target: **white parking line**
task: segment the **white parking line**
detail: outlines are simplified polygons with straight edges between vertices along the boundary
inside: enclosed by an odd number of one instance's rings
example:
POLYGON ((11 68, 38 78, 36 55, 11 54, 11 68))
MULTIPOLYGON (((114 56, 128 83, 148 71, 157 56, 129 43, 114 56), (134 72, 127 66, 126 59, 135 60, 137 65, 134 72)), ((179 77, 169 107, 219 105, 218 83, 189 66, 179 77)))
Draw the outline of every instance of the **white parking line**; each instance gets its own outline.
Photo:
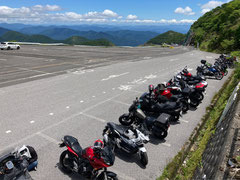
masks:
POLYGON ((12 131, 11 130, 7 130, 6 133, 7 134, 11 133, 12 131))
POLYGON ((131 92, 141 93, 142 94, 146 92, 144 92, 131 89, 127 90, 131 92))
POLYGON ((116 100, 111 100, 111 101, 121 104, 128 106, 132 105, 127 103, 126 103, 116 100))
POLYGON ((84 113, 82 113, 82 115, 86 116, 99 121, 105 123, 107 121, 105 120, 94 116, 84 113))
POLYGON ((102 79, 101 81, 105 81, 108 80, 121 76, 128 74, 130 73, 128 72, 126 72, 121 74, 115 75, 111 75, 107 78, 102 79))
POLYGON ((31 124, 35 123, 35 121, 30 121, 31 124))
POLYGON ((189 121, 183 119, 179 119, 179 121, 187 123, 189 123, 189 121))
POLYGON ((0 59, 0 61, 8 61, 5 59, 0 59))
POLYGON ((51 116, 55 114, 53 113, 49 113, 50 116, 51 114, 51 116))
POLYGON ((171 147, 171 144, 164 142, 165 143, 162 143, 160 144, 168 147, 171 147))
POLYGON ((55 144, 59 144, 59 141, 58 141, 51 137, 47 135, 40 132, 39 132, 35 134, 55 144))

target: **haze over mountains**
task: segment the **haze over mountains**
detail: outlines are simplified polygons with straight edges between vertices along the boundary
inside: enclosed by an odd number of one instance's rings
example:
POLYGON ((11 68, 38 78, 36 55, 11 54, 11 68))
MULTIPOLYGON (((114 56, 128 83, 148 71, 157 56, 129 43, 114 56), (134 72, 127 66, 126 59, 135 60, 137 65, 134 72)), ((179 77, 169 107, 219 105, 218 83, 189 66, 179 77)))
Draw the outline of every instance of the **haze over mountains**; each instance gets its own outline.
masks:
POLYGON ((5 28, 0 30, 0 37, 8 30, 12 30, 27 35, 43 35, 48 37, 54 40, 64 40, 73 36, 80 36, 91 40, 100 39, 106 39, 118 46, 135 46, 140 45, 145 43, 149 40, 155 37, 161 33, 165 32, 169 30, 173 30, 178 32, 185 33, 189 30, 190 25, 174 25, 152 26, 122 26, 100 25, 73 25, 65 26, 66 25, 59 26, 53 26, 55 25, 48 26, 37 26, 21 24, 11 24, 1 23, 0 27, 5 28))

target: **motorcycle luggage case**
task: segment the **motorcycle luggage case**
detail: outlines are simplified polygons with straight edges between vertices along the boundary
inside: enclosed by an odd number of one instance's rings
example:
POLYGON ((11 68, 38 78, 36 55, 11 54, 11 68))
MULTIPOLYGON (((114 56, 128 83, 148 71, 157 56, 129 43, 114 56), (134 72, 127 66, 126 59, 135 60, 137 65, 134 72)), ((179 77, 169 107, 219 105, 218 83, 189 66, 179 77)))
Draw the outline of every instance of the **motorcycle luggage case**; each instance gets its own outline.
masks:
POLYGON ((161 124, 166 124, 170 121, 171 115, 164 113, 162 113, 156 120, 156 122, 163 123, 161 124))

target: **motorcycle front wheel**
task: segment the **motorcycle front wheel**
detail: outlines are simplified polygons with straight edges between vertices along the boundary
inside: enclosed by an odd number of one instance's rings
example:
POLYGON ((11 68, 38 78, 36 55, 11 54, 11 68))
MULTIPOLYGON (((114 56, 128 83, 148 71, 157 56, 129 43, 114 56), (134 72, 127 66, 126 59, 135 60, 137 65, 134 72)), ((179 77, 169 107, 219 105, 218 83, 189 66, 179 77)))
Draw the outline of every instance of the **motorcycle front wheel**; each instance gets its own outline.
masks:
POLYGON ((146 166, 148 163, 148 157, 146 152, 144 152, 140 151, 140 161, 142 165, 146 166))
POLYGON ((66 162, 66 161, 70 159, 66 156, 68 156, 68 151, 66 150, 64 151, 63 151, 61 155, 60 154, 60 158, 59 161, 62 168, 64 172, 69 173, 73 172, 72 171, 72 170, 67 167, 66 162))
POLYGON ((185 114, 189 109, 189 104, 184 102, 183 105, 182 110, 185 114))
POLYGON ((129 118, 129 114, 124 114, 119 117, 119 122, 123 125, 128 126, 132 124, 133 123, 133 119, 131 118, 129 118))
POLYGON ((219 72, 216 72, 214 75, 217 80, 221 80, 223 78, 223 74, 219 72))

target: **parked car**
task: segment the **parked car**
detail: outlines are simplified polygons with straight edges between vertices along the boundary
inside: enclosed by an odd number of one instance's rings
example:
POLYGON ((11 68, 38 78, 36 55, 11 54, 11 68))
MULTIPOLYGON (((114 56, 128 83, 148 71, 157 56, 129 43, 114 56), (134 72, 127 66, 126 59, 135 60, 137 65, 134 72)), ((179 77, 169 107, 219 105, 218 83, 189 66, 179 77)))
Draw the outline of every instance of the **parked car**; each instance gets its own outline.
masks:
POLYGON ((20 45, 16 44, 12 42, 1 42, 0 45, 0 49, 3 50, 8 50, 15 49, 19 50, 20 49, 20 45))

